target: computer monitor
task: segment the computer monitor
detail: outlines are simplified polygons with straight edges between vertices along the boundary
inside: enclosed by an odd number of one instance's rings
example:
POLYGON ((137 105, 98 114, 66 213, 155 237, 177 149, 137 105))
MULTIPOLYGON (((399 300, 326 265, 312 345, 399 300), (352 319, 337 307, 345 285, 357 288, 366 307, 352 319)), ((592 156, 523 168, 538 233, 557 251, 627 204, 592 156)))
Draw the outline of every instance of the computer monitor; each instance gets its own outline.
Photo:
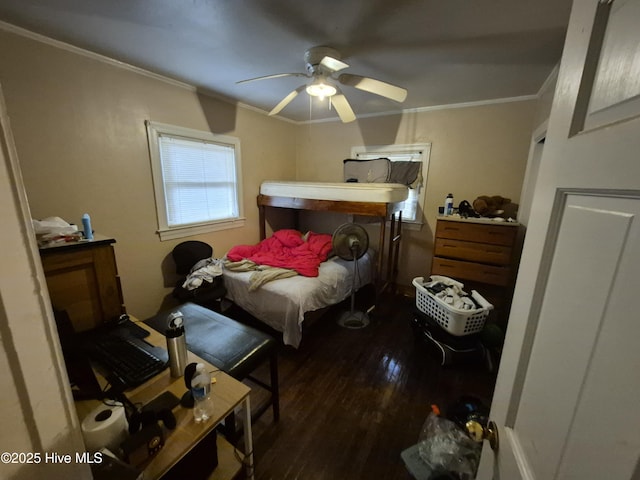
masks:
POLYGON ((74 399, 78 400, 93 399, 101 399, 105 396, 96 377, 88 357, 86 356, 81 347, 80 336, 75 332, 67 311, 54 310, 54 315, 64 358, 67 373, 69 378, 74 399))

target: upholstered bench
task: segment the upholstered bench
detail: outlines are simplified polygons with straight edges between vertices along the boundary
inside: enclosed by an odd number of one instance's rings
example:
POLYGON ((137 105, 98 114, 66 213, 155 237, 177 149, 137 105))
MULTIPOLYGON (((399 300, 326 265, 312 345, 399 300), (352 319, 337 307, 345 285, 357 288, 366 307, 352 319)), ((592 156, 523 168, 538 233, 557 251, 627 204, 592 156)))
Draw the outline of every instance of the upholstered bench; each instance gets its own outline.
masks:
MULTIPOLYGON (((271 405, 273 409, 273 416, 275 421, 279 420, 279 398, 277 356, 277 342, 270 336, 218 313, 193 303, 185 303, 171 310, 166 311, 144 321, 147 325, 164 334, 167 327, 167 319, 170 313, 179 311, 183 314, 187 347, 192 352, 238 380, 250 379, 254 383, 270 392, 269 401, 262 404, 251 413, 253 421, 264 413, 271 405), (268 360, 270 364, 270 385, 266 384, 252 376, 253 371, 268 360)), ((236 441, 235 418, 233 413, 225 420, 225 432, 231 441, 236 441)))

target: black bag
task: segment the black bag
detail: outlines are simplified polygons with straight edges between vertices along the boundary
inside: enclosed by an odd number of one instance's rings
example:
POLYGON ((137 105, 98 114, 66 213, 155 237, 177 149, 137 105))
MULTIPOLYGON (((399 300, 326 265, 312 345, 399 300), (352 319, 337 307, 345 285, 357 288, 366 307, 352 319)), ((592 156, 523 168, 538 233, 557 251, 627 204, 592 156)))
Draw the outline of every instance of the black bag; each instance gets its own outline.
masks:
POLYGON ((475 334, 463 336, 455 336, 448 333, 427 315, 414 308, 414 315, 411 323, 418 343, 424 345, 429 353, 439 359, 441 365, 444 366, 465 363, 475 363, 481 361, 484 357, 484 348, 480 340, 480 334, 475 334))
POLYGON ((475 210, 469 202, 465 200, 459 203, 458 211, 459 215, 463 218, 479 218, 480 216, 475 210))

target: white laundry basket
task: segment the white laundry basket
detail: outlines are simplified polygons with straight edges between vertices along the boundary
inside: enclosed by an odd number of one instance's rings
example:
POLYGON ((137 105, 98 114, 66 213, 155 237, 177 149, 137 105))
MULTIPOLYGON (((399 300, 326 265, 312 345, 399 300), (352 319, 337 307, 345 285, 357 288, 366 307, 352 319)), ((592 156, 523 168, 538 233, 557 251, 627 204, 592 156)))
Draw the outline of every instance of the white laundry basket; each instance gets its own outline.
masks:
POLYGON ((457 309, 447 304, 427 290, 423 285, 424 281, 423 277, 415 277, 412 282, 416 289, 416 307, 434 320, 444 329, 453 335, 460 336, 468 335, 479 332, 483 329, 486 319, 493 307, 490 303, 481 296, 477 291, 473 290, 472 295, 484 308, 472 310, 467 310, 457 309))

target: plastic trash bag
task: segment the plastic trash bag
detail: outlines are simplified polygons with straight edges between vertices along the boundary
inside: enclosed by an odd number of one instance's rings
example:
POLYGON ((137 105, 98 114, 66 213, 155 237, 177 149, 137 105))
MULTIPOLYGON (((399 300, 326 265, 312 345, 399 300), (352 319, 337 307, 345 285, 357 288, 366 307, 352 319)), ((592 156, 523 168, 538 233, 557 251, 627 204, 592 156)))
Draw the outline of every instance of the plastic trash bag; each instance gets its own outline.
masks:
POLYGON ((481 444, 474 441, 454 422, 440 416, 436 406, 428 416, 425 422, 419 439, 418 448, 420 457, 430 468, 433 472, 433 477, 440 475, 452 474, 461 480, 472 480, 475 476, 481 453, 481 444))

